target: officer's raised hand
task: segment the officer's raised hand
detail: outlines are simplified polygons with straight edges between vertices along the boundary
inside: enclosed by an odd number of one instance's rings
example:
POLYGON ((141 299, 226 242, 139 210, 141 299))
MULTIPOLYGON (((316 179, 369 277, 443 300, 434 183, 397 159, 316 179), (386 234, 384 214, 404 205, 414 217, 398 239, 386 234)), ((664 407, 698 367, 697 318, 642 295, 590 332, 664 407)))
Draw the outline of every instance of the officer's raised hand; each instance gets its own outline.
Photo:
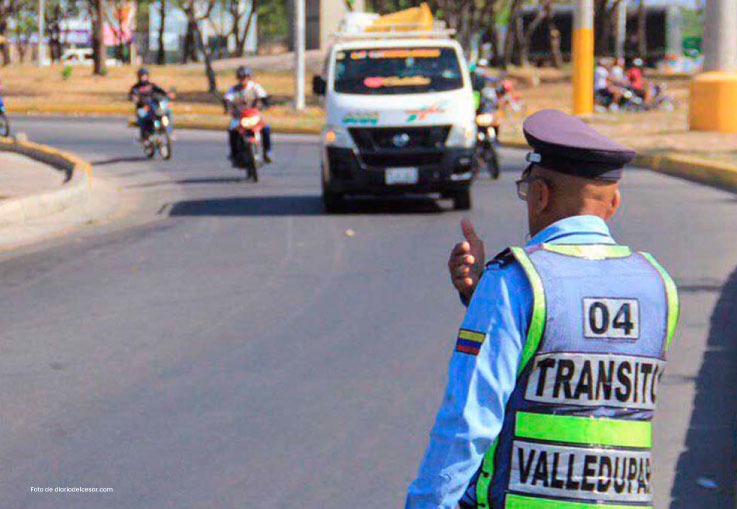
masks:
POLYGON ((483 241, 479 238, 470 220, 464 218, 461 222, 461 228, 465 241, 456 244, 452 251, 448 262, 448 266, 452 282, 455 288, 468 300, 472 295, 483 273, 485 260, 485 250, 483 241))

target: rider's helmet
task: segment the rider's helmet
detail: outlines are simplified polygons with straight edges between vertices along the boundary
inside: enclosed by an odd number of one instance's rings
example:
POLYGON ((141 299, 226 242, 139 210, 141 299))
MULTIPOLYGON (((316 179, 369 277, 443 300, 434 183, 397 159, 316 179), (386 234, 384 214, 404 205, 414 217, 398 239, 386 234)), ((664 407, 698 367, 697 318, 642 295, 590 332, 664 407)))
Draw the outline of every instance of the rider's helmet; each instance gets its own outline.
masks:
POLYGON ((149 76, 150 74, 148 69, 144 67, 142 67, 138 69, 137 73, 137 77, 140 79, 144 76, 149 76))
POLYGON ((253 71, 251 69, 244 66, 239 66, 236 71, 236 76, 238 80, 241 80, 245 78, 250 77, 253 75, 253 71))

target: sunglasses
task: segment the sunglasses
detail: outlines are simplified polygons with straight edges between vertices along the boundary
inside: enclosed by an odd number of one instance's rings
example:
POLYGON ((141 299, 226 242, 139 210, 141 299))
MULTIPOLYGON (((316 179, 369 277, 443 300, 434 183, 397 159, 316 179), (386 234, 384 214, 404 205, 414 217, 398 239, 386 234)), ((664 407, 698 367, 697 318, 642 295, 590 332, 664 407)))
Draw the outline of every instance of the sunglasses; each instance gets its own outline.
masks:
POLYGON ((550 187, 552 187, 550 182, 542 176, 531 175, 529 170, 523 173, 522 178, 515 182, 517 191, 517 195, 521 201, 526 201, 529 192, 530 184, 535 181, 541 181, 550 187))

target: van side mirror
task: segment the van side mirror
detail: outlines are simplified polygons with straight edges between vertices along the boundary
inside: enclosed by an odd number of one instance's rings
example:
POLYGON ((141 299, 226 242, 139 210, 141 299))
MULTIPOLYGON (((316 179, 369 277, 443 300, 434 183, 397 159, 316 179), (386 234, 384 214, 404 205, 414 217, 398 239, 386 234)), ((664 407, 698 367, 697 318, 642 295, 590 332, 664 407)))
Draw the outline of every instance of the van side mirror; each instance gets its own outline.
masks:
POLYGON ((327 84, 325 79, 319 75, 314 75, 312 85, 313 91, 314 96, 324 96, 326 93, 327 84))

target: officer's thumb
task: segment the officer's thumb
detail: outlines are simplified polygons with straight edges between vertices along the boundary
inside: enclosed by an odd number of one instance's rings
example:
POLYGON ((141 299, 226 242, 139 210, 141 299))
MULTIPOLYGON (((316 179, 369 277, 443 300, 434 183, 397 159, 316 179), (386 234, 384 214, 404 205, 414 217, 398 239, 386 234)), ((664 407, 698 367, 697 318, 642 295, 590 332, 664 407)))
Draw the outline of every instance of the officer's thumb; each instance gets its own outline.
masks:
POLYGON ((464 238, 472 245, 478 244, 482 241, 478 236, 472 223, 468 218, 463 218, 461 221, 461 227, 464 238))

